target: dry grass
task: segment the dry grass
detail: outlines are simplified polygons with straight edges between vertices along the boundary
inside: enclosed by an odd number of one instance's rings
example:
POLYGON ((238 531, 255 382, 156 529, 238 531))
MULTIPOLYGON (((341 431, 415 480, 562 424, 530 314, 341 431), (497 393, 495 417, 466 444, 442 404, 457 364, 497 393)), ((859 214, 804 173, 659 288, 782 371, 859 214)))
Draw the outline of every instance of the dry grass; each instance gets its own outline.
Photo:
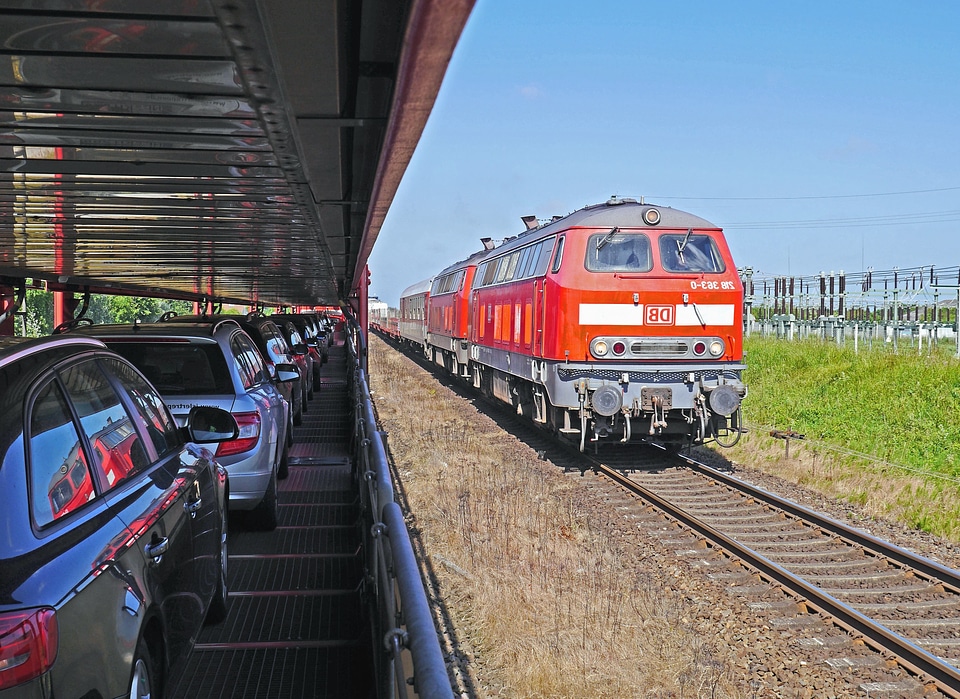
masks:
POLYGON ((407 359, 372 338, 369 371, 379 418, 389 434, 390 451, 398 467, 415 528, 439 577, 444 600, 460 637, 476 657, 470 666, 478 696, 539 697, 740 697, 733 685, 734 665, 730 650, 711 641, 709 613, 691 595, 674 589, 669 566, 638 566, 642 543, 635 539, 611 542, 600 523, 607 508, 573 476, 569 476, 479 414, 469 401, 457 397, 407 359))

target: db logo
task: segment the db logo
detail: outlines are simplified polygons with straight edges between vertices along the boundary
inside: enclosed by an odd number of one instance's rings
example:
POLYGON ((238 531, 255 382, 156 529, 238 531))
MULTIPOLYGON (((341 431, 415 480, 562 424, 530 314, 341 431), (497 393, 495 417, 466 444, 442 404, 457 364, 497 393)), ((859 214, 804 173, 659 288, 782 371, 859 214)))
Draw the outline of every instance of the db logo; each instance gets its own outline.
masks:
POLYGON ((651 306, 647 305, 645 309, 645 323, 648 325, 674 325, 674 310, 673 306, 651 306))

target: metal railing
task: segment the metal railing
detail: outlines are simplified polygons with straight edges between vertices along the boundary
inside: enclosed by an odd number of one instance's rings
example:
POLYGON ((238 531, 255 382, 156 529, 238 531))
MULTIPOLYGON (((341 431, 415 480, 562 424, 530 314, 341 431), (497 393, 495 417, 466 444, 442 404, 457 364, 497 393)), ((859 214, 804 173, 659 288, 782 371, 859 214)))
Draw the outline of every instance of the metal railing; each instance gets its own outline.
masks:
POLYGON ((417 561, 401 509, 396 502, 383 438, 377 427, 367 376, 365 339, 355 322, 347 330, 346 342, 351 363, 351 387, 354 404, 354 468, 360 491, 366 600, 372 627, 373 653, 378 696, 382 699, 417 697, 424 699, 452 699, 453 695, 431 609, 428 603, 417 561))

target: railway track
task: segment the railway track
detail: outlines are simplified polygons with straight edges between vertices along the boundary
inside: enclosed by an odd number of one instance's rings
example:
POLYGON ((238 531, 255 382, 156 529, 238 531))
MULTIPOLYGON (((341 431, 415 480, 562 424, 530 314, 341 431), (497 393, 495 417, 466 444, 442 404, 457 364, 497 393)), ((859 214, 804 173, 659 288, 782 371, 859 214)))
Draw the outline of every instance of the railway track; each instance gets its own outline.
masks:
POLYGON ((708 543, 756 570, 763 579, 780 586, 809 607, 908 670, 927 687, 934 686, 946 696, 960 698, 960 573, 771 494, 687 457, 672 467, 634 470, 625 455, 588 456, 594 470, 617 483, 698 534, 708 543))

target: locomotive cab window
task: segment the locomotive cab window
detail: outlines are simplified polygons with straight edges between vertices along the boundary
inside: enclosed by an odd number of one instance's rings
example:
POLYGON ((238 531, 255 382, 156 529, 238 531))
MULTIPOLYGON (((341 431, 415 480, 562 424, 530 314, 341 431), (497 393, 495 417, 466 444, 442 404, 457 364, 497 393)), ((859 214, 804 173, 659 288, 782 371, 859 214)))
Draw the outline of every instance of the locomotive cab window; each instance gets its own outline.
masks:
POLYGON ((684 234, 672 234, 662 235, 659 239, 659 249, 661 261, 664 270, 670 272, 688 272, 721 273, 725 271, 725 264, 713 238, 704 234, 694 234, 689 230, 684 234))
POLYGON ((564 246, 565 239, 562 235, 559 239, 551 271, 554 274, 559 272, 561 266, 564 246))
POLYGON ((627 233, 618 232, 616 230, 593 235, 588 239, 585 264, 587 270, 597 272, 626 272, 630 273, 647 272, 652 269, 652 260, 650 240, 645 234, 627 233))

